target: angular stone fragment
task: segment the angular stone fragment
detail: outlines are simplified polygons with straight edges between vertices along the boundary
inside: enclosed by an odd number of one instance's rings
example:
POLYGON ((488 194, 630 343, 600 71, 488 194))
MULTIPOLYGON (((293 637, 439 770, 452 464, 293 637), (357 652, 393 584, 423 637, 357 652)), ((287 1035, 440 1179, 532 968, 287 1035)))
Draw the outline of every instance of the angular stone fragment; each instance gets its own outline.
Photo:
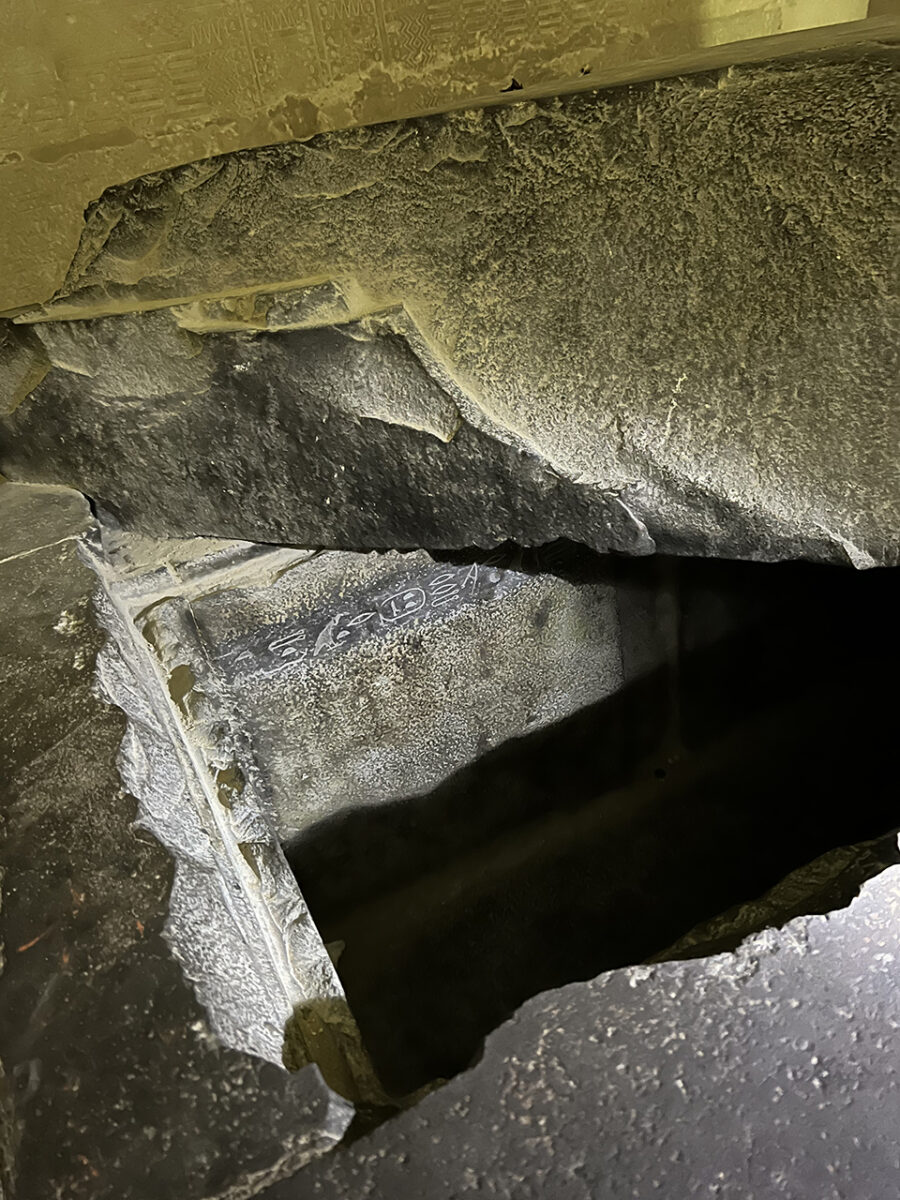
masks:
MULTIPOLYGON (((600 550, 648 553, 655 545, 625 498, 600 487, 575 485, 533 454, 460 419, 453 399, 429 373, 404 341, 388 331, 369 336, 357 325, 289 332, 252 339, 243 336, 207 335, 189 369, 210 379, 206 388, 170 387, 176 366, 163 358, 155 396, 125 390, 123 380, 152 359, 141 318, 127 317, 67 325, 65 340, 51 326, 52 344, 81 348, 83 361, 95 363, 93 377, 58 370, 6 427, 4 467, 12 475, 73 481, 127 526, 150 534, 172 536, 202 534, 313 546, 394 547, 398 548, 492 546, 510 537, 528 546, 573 536, 600 550), (117 345, 118 355, 104 358, 95 347, 117 345), (120 339, 115 326, 127 322, 128 336, 120 339)), ((154 312, 147 336, 156 344, 154 312)))
POLYGON ((40 339, 30 330, 16 327, 10 322, 0 321, 0 415, 5 415, 14 411, 22 401, 42 380, 50 368, 50 362, 40 339))
POLYGON ((162 314, 152 312, 142 315, 139 326, 134 318, 105 323, 93 328, 93 337, 84 337, 84 330, 70 323, 49 323, 39 331, 38 337, 50 365, 88 380, 89 393, 100 399, 115 399, 123 396, 138 395, 150 400, 181 392, 191 395, 203 392, 209 381, 200 339, 175 325, 162 314))
MULTIPOLYGON (((105 384, 106 406, 86 381, 56 370, 2 430, 2 465, 17 476, 75 483, 138 527, 358 548, 541 540, 565 533, 596 547, 775 559, 803 557, 865 566, 898 561, 897 413, 891 287, 896 91, 891 51, 877 47, 868 57, 769 64, 542 103, 458 114, 321 136, 312 142, 237 154, 152 176, 110 191, 92 208, 65 288, 37 318, 87 317, 171 304, 186 329, 307 327, 306 333, 214 342, 212 382, 186 406, 186 390, 164 398, 105 384), (393 347, 376 337, 350 351, 330 329, 307 329, 390 312, 393 347), (77 431, 64 446, 54 425, 56 409, 77 431)), ((136 327, 121 355, 141 362, 149 343, 136 327)), ((110 339, 101 326, 66 338, 110 339)))

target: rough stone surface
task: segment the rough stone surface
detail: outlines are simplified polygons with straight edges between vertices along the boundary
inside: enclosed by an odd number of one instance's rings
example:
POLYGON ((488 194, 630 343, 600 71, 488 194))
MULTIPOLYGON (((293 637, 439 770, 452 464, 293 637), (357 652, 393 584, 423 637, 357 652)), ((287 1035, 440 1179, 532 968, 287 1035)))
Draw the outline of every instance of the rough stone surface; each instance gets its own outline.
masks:
POLYGON ((295 550, 209 542, 163 543, 138 566, 146 541, 126 554, 124 545, 108 549, 100 529, 84 551, 104 585, 97 609, 110 636, 99 661, 98 673, 105 695, 130 718, 118 761, 124 783, 139 800, 138 821, 171 851, 176 864, 164 934, 224 1045, 296 1067, 315 1061, 328 1084, 348 1099, 379 1103, 385 1099, 374 1078, 334 967, 285 860, 240 711, 232 703, 222 679, 196 640, 191 598, 241 583, 262 588, 309 554, 295 550))
MULTIPOLYGON (((285 840, 345 812, 425 795, 465 766, 502 743, 550 725, 616 692, 624 680, 615 589, 599 570, 589 583, 567 581, 538 566, 530 572, 515 568, 514 554, 494 554, 492 563, 435 561, 427 553, 366 555, 332 551, 284 572, 269 586, 221 588, 190 601, 199 637, 196 649, 224 679, 252 745, 280 837, 285 840)), ((166 604, 156 609, 164 621, 166 604)))
MULTIPOLYGON (((2 464, 16 476, 74 483, 142 527, 360 547, 489 543, 502 534, 527 540, 570 531, 594 546, 769 558, 804 556, 864 566, 898 561, 897 414, 893 339, 890 334, 896 87, 889 51, 876 49, 869 58, 749 67, 554 101, 380 126, 202 162, 109 191, 92 209, 64 290, 43 316, 82 317, 173 303, 185 329, 266 329, 271 308, 278 337, 214 342, 210 383, 152 398, 132 391, 133 363, 152 348, 141 325, 129 331, 120 366, 89 381, 57 368, 3 426, 2 464), (293 311, 301 327, 381 313, 374 335, 351 353, 337 332, 284 333, 293 311), (363 376, 403 426, 368 419, 354 398, 353 352, 363 358, 363 376), (334 284, 315 315, 288 292, 334 284), (408 389, 423 390, 419 430, 409 430, 408 389), (447 444, 451 401, 464 423, 447 444)), ((46 337, 110 343, 105 325, 46 337)))
MULTIPOLYGON (((358 340, 337 329, 296 331, 250 340, 242 335, 195 337, 199 351, 188 367, 197 376, 205 372, 210 384, 149 399, 126 388, 121 373, 172 376, 179 368, 171 358, 159 358, 155 314, 70 325, 65 356, 82 364, 103 363, 92 376, 58 371, 20 407, 0 434, 5 452, 0 462, 10 476, 72 481, 126 525, 156 535, 206 534, 313 546, 392 547, 494 545, 508 537, 534 545, 564 536, 580 537, 595 547, 644 554, 654 547, 643 525, 615 495, 597 487, 580 487, 551 470, 546 462, 466 423, 447 444, 439 432, 450 399, 401 340, 389 334, 358 340), (359 410, 386 391, 393 420, 362 417, 359 410), (114 336, 118 322, 128 322, 131 339, 114 336)), ((52 354, 62 341, 51 326, 52 354)))
MULTIPOLYGON (((356 1101, 384 1104, 332 962, 279 844, 320 827, 323 821, 425 793, 504 740, 542 728, 616 692, 624 678, 620 625, 610 571, 572 546, 557 544, 527 558, 517 549, 485 556, 487 561, 436 561, 424 551, 407 554, 312 553, 284 547, 136 538, 102 526, 85 551, 104 585, 100 616, 110 635, 97 668, 106 695, 130 718, 118 762, 123 781, 139 800, 139 823, 170 849, 176 864, 165 935, 224 1044, 275 1061, 316 1061, 330 1086, 356 1101)), ((398 1094, 413 1091, 433 1078, 427 1069, 395 1085, 398 1094)), ((402 870, 389 851, 399 839, 381 834, 381 856, 402 870)), ((353 885, 339 868, 332 880, 339 895, 353 885)))
POLYGON ((868 883, 851 906, 830 916, 796 919, 779 932, 767 931, 744 942, 738 951, 699 961, 634 967, 538 996, 489 1039, 481 1063, 379 1130, 267 1192, 271 1200, 419 1198, 454 1200, 473 1194, 516 1200, 597 1200, 716 1196, 731 1200, 845 1200, 883 1200, 900 1189, 900 1159, 896 1135, 900 1113, 900 993, 897 975, 900 956, 900 868, 893 867, 868 883))
POLYGON ((18 405, 40 382, 50 368, 50 363, 41 341, 30 330, 14 327, 11 322, 0 321, 0 415, 12 412, 18 405))
POLYGON ((127 0, 101 0, 70 12, 47 0, 6 0, 0 71, 5 80, 3 127, 0 131, 0 190, 4 198, 4 237, 0 243, 0 309, 42 301, 59 285, 78 240, 84 207, 105 186, 203 156, 455 107, 570 91, 839 44, 852 45, 900 31, 900 21, 883 0, 689 0, 593 0, 525 0, 488 9, 437 0, 318 0, 315 6, 270 0, 248 10, 209 6, 208 0, 151 0, 150 7, 127 0))
POLYGON ((2 908, 0 923, 6 962, 0 990, 0 1044, 3 1061, 0 1154, 10 1195, 25 1200, 61 1196, 75 1200, 155 1200, 173 1195, 190 1200, 247 1197, 340 1139, 353 1113, 324 1084, 313 1068, 297 1075, 219 1046, 161 936, 172 878, 170 857, 153 839, 132 830, 136 802, 122 790, 115 763, 125 721, 94 695, 94 661, 103 639, 90 610, 97 579, 76 555, 76 540, 91 521, 84 499, 66 490, 0 485, 0 680, 0 791, 3 797, 2 908))
MULTIPOLYGON (((123 721, 92 694, 91 675, 101 637, 88 608, 94 580, 75 552, 89 518, 83 499, 65 490, 2 485, 0 587, 15 620, 0 632, 2 762, 6 807, 3 933, 7 960, 0 1015, 4 1064, 0 1161, 22 1196, 246 1198, 301 1167, 299 1175, 274 1187, 272 1197, 457 1197, 478 1189, 501 1197, 696 1196, 882 1199, 898 1187, 897 979, 900 870, 889 866, 846 911, 792 922, 713 959, 632 967, 538 996, 489 1038, 481 1064, 323 1164, 302 1165, 342 1136, 351 1112, 311 1071, 295 1076, 218 1046, 160 937, 172 878, 163 850, 130 830, 135 802, 119 790, 114 761, 123 721)), ((824 839, 855 785, 873 804, 854 808, 853 819, 882 821, 894 802, 870 748, 889 745, 891 712, 874 698, 876 674, 893 669, 874 635, 839 655, 836 628, 886 628, 896 575, 720 564, 630 563, 619 584, 619 609, 641 608, 640 576, 681 579, 677 635, 683 654, 677 707, 682 745, 653 729, 676 791, 648 776, 626 800, 657 788, 649 824, 686 846, 680 799, 709 768, 725 823, 717 826, 700 787, 702 838, 709 838, 720 878, 745 869, 748 831, 762 850, 765 830, 739 816, 734 795, 783 765, 772 748, 800 740, 781 784, 798 796, 789 813, 776 789, 756 789, 785 830, 805 821, 824 839), (729 724, 749 722, 757 775, 748 770, 729 724), (723 639, 739 629, 744 639, 724 656, 723 639), (810 603, 827 580, 828 603, 810 603), (698 761, 678 763, 692 744, 698 761)), ((592 887, 590 834, 643 859, 648 843, 614 828, 614 810, 581 811, 576 793, 528 835, 545 870, 529 873, 532 921, 554 904, 551 932, 537 923, 534 944, 548 959, 565 939, 547 881, 577 902, 581 877, 592 887), (560 858, 568 842, 585 853, 560 858)), ((677 952, 691 952, 760 920, 781 920, 794 904, 843 902, 865 874, 894 859, 881 843, 860 853, 835 852, 746 911, 694 931, 677 952)), ((199 610, 227 584, 263 577, 271 601, 249 606, 263 624, 285 606, 272 598, 281 574, 322 561, 295 550, 247 547, 236 564, 221 544, 192 564, 189 548, 170 547, 157 590, 179 583, 199 610)), ((584 749, 602 750, 590 710, 512 750, 536 811, 544 811, 563 764, 587 795, 612 779, 584 749)), ((515 799, 509 746, 462 773, 473 786, 436 790, 434 802, 484 811, 484 796, 515 799)), ((646 616, 622 628, 622 654, 631 671, 651 668, 666 640, 646 646, 646 616)), ((279 650, 338 646, 326 656, 338 661, 343 627, 326 621, 297 641, 289 620, 279 650)), ((483 947, 474 938, 438 960, 437 980, 455 961, 466 986, 483 947)), ((473 933, 508 930, 509 898, 474 911, 473 933)), ((393 864, 405 844, 369 823, 367 857, 393 864)), ((253 647, 227 622, 199 633, 241 653, 253 647)), ((436 896, 400 887, 394 899, 424 918, 436 896)), ((134 541, 125 582, 156 560, 134 541)), ((384 958, 376 904, 374 922, 361 927, 384 958)), ((628 710, 656 725, 640 689, 628 710)), ((314 856, 334 886, 327 843, 314 856)), ((202 697, 175 690, 188 711, 202 697)), ((705 874, 703 855, 689 860, 692 875, 705 874)), ((493 886, 487 871, 466 886, 493 886)))
POLYGON ((314 552, 244 543, 154 542, 102 526, 93 557, 107 593, 101 612, 115 639, 104 650, 99 672, 109 695, 131 718, 119 762, 126 785, 140 800, 140 821, 171 850, 177 864, 166 934, 224 1044, 275 1059, 313 1059, 343 1095, 383 1099, 360 1048, 360 1034, 387 1091, 399 1097, 466 1067, 485 1036, 536 991, 654 956, 695 925, 742 901, 746 907, 691 942, 735 945, 743 933, 842 903, 887 862, 861 847, 809 870, 806 886, 746 904, 797 865, 836 845, 877 835, 897 822, 881 759, 860 762, 852 747, 889 742, 893 715, 872 699, 891 663, 877 639, 894 614, 898 573, 683 560, 602 559, 561 543, 530 553, 514 547, 488 554, 314 552), (834 658, 821 651, 864 620, 874 636, 834 658), (855 788, 866 800, 845 811, 845 795, 855 788))

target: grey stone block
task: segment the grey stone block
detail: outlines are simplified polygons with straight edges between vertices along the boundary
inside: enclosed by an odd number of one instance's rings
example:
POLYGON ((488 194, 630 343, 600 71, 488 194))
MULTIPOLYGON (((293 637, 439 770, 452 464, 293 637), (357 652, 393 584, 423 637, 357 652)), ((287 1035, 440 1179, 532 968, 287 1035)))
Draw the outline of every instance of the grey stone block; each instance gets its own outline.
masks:
POLYGON ((65 490, 4 484, 0 486, 0 788, 3 802, 2 907, 0 922, 5 960, 0 996, 2 1166, 10 1194, 23 1200, 53 1195, 94 1200, 157 1200, 165 1195, 197 1200, 225 1196, 249 1196, 340 1139, 352 1116, 351 1107, 326 1086, 314 1067, 297 1075, 221 1046, 162 938, 173 874, 171 858, 153 839, 132 829, 137 802, 123 790, 116 765, 125 724, 121 714, 96 697, 93 665, 104 639, 91 610, 97 579, 76 553, 76 542, 92 520, 83 497, 65 490))
POLYGON ((171 304, 170 315, 112 316, 87 325, 48 326, 42 335, 55 369, 0 427, 0 468, 17 477, 76 485, 137 529, 159 534, 207 534, 358 549, 492 545, 506 537, 533 544, 565 534, 599 549, 777 559, 798 557, 863 566, 898 562, 897 412, 891 217, 896 200, 896 89, 892 49, 875 46, 865 55, 785 61, 548 101, 323 135, 307 143, 244 152, 161 173, 109 191, 89 212, 80 248, 61 294, 36 319, 88 318, 171 304))

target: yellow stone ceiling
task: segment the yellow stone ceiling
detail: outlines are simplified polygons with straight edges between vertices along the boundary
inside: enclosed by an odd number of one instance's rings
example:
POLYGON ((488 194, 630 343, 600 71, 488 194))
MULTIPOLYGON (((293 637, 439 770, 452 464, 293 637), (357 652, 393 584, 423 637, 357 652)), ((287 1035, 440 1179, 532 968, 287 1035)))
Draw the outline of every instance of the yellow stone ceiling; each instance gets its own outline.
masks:
POLYGON ((243 0, 7 0, 0 10, 0 192, 5 218, 0 246, 0 312, 46 300, 60 284, 78 241, 83 209, 108 186, 145 173, 227 151, 312 136, 317 132, 504 100, 503 91, 517 81, 509 99, 553 94, 793 51, 896 35, 900 26, 896 0, 568 0, 243 0))

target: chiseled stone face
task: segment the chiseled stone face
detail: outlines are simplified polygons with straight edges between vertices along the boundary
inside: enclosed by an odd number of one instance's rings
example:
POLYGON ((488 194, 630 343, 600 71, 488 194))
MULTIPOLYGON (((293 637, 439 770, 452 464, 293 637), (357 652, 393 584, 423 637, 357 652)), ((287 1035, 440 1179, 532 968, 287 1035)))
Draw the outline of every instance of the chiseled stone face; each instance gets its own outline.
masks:
POLYGON ((218 535, 355 549, 545 541, 561 535, 629 553, 668 552, 775 559, 801 557, 864 566, 897 562, 896 411, 888 214, 894 197, 893 74, 886 50, 866 59, 772 64, 551 101, 374 127, 202 162, 109 191, 89 212, 82 242, 62 293, 39 317, 88 318, 162 305, 172 310, 35 327, 54 369, 0 427, 0 465, 10 476, 75 484, 131 526, 153 533, 218 535))

